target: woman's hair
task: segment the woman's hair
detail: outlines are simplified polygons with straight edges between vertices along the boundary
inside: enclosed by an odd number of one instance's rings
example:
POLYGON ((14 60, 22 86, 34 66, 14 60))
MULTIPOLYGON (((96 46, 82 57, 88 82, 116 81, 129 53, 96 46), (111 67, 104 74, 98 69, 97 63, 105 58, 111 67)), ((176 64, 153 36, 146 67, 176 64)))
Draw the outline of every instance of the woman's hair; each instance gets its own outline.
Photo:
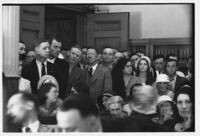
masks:
POLYGON ((124 69, 126 65, 129 60, 129 59, 124 58, 120 58, 117 62, 113 69, 111 73, 112 77, 112 87, 114 91, 115 91, 117 95, 122 96, 120 97, 125 98, 125 86, 123 76, 123 69, 124 69))
POLYGON ((52 83, 45 83, 44 85, 43 83, 39 90, 38 94, 37 94, 39 102, 39 105, 42 105, 46 103, 47 98, 46 94, 51 90, 51 88, 55 87, 56 89, 56 85, 55 85, 52 83))
POLYGON ((115 66, 115 68, 119 70, 119 71, 123 71, 123 69, 124 69, 126 65, 130 60, 125 58, 120 58, 117 62, 115 66))

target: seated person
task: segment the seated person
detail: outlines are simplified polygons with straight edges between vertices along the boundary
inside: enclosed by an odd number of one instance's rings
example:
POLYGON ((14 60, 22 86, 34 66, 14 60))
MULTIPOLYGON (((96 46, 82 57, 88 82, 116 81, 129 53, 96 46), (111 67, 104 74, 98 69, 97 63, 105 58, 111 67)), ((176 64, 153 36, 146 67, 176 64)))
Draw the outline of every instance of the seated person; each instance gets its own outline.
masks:
POLYGON ((157 107, 156 105, 157 109, 158 117, 153 118, 152 121, 164 126, 169 127, 167 128, 174 129, 170 126, 172 126, 172 123, 174 123, 174 105, 172 100, 171 97, 170 97, 167 95, 163 95, 158 98, 157 107))
POLYGON ((127 116, 127 114, 123 111, 124 101, 120 96, 112 96, 114 97, 110 97, 107 102, 108 103, 108 107, 111 115, 115 118, 123 118, 127 116))
POLYGON ((116 95, 116 93, 112 91, 106 91, 102 93, 98 98, 97 103, 100 113, 100 115, 110 115, 109 112, 108 103, 108 99, 111 97, 116 95))
POLYGON ((54 84, 50 83, 44 83, 39 90, 39 93, 37 94, 39 101, 39 116, 42 123, 47 124, 56 124, 56 118, 57 108, 61 105, 62 101, 62 100, 58 98, 59 91, 54 84))

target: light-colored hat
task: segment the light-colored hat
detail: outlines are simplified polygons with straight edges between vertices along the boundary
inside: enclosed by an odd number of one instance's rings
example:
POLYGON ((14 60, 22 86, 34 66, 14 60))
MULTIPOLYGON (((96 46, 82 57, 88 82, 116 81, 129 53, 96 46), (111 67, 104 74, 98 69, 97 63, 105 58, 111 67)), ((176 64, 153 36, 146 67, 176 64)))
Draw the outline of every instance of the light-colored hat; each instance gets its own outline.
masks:
POLYGON ((145 56, 140 56, 142 57, 138 58, 135 64, 135 68, 139 67, 138 66, 139 61, 140 63, 140 60, 145 59, 149 64, 149 69, 151 66, 151 61, 149 57, 145 56))
POLYGON ((156 79, 156 83, 159 82, 170 82, 169 79, 169 77, 165 74, 159 74, 156 79))
POLYGON ((39 90, 41 86, 45 83, 53 83, 57 88, 59 91, 59 86, 57 81, 53 76, 49 75, 46 75, 42 76, 38 83, 37 88, 39 90))
POLYGON ((172 99, 170 99, 172 98, 167 95, 163 95, 159 97, 157 103, 158 108, 161 104, 162 104, 166 102, 172 102, 173 103, 172 99))

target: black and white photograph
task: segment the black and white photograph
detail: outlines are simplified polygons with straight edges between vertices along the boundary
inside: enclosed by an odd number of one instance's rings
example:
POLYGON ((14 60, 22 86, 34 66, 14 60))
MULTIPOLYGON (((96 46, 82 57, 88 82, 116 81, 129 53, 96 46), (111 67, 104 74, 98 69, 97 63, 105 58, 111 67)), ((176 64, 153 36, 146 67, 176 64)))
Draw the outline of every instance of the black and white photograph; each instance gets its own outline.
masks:
POLYGON ((197 33, 196 12, 200 4, 193 1, 174 2, 174 3, 167 2, 159 3, 149 1, 148 3, 143 2, 119 3, 113 1, 113 3, 73 3, 63 3, 59 1, 39 3, 19 2, 5 2, 1 2, 2 18, 2 91, 1 95, 2 103, 2 133, 29 133, 48 132, 52 133, 69 132, 87 132, 118 133, 123 134, 123 132, 135 133, 158 132, 162 134, 167 132, 171 135, 180 133, 193 135, 197 133, 199 111, 196 108, 199 102, 197 77, 198 69, 197 65, 198 57, 197 33))

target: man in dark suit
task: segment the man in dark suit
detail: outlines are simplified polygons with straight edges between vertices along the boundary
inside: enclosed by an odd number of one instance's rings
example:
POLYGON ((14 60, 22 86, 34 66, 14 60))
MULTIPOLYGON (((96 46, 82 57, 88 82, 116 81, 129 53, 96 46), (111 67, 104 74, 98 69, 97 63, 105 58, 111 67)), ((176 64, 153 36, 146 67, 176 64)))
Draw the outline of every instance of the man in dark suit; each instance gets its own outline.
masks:
POLYGON ((63 60, 59 58, 58 57, 58 56, 61 51, 62 44, 60 40, 56 37, 51 37, 49 41, 50 45, 50 52, 49 56, 48 61, 55 65, 59 70, 60 72, 60 77, 62 81, 62 82, 59 87, 60 88, 59 93, 59 97, 63 99, 65 98, 66 94, 65 94, 67 86, 67 84, 69 76, 69 63, 64 60, 63 60))
POLYGON ((167 58, 166 65, 166 72, 168 76, 169 76, 173 91, 176 92, 181 86, 187 82, 187 79, 178 75, 177 75, 176 71, 178 70, 178 63, 176 59, 170 58, 168 60, 167 58))
POLYGON ((81 47, 77 45, 75 46, 73 46, 70 51, 69 56, 69 80, 67 86, 67 93, 66 91, 67 96, 72 93, 88 93, 90 92, 87 92, 86 77, 86 70, 81 69, 78 65, 81 59, 82 51, 81 52, 81 47))
POLYGON ((102 64, 98 64, 98 56, 97 52, 95 48, 88 48, 87 53, 87 60, 89 65, 88 72, 88 82, 90 89, 90 96, 97 102, 98 97, 105 91, 111 91, 112 89, 112 84, 111 71, 112 70, 107 67, 102 66, 102 64))
POLYGON ((51 63, 47 61, 47 59, 49 56, 49 44, 48 40, 42 39, 38 39, 34 41, 34 45, 36 54, 37 55, 35 60, 34 60, 29 64, 28 64, 22 69, 22 73, 21 76, 26 79, 30 81, 32 92, 32 93, 36 94, 37 92, 37 85, 40 78, 44 75, 51 75, 55 77, 59 84, 60 87, 61 81, 61 80, 59 76, 59 70, 51 63))
POLYGON ((38 115, 37 113, 38 109, 38 105, 37 98, 33 95, 29 93, 25 92, 20 92, 18 93, 14 94, 9 100, 7 104, 7 114, 10 118, 13 123, 19 125, 15 125, 19 128, 17 132, 26 132, 24 133, 31 132, 49 132, 53 131, 53 127, 48 127, 50 126, 41 124, 38 119, 38 115))

